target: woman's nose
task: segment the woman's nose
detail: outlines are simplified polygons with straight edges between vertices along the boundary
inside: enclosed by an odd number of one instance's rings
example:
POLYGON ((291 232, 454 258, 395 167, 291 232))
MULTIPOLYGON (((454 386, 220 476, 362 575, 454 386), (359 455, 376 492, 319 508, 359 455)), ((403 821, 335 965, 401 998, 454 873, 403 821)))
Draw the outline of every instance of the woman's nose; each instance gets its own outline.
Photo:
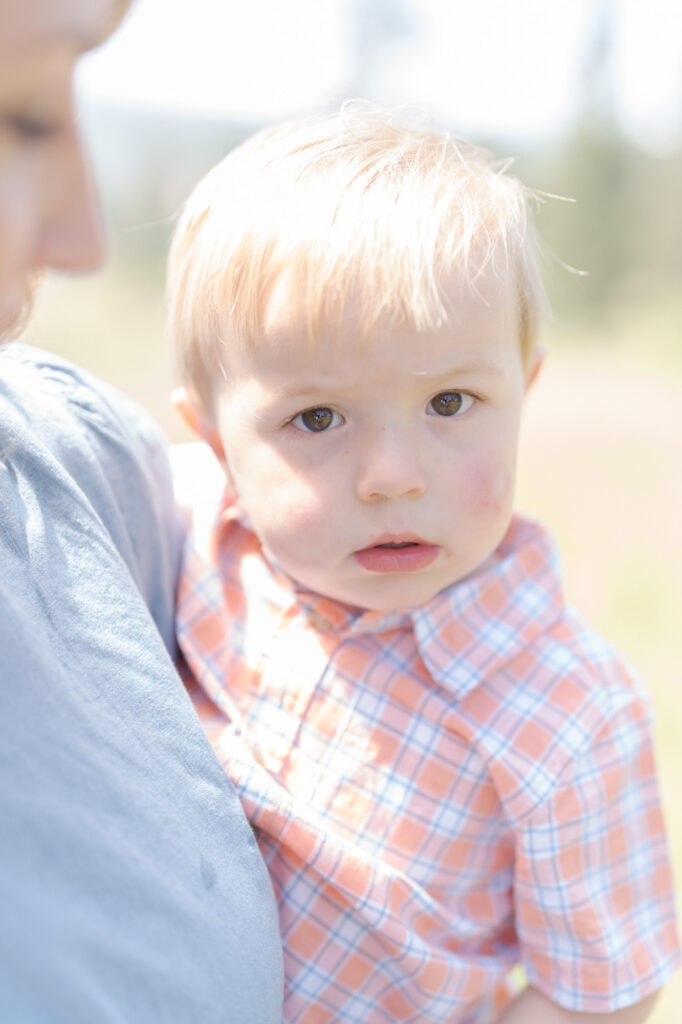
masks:
POLYGON ((94 270, 102 264, 106 255, 106 235, 89 165, 74 125, 66 130, 56 146, 49 179, 44 182, 44 203, 35 256, 36 265, 75 271, 94 270))
POLYGON ((413 499, 422 495, 426 489, 426 478, 415 440, 407 436, 406 432, 382 428, 374 439, 365 446, 358 471, 356 488, 358 497, 364 502, 376 502, 400 498, 413 499))

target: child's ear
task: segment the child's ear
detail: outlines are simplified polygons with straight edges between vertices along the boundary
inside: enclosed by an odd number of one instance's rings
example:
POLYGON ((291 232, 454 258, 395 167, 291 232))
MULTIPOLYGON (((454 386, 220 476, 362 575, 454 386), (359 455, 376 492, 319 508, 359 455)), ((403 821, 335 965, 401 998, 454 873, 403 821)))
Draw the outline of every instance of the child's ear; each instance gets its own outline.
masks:
POLYGON ((224 449, 219 432, 208 418, 192 402, 185 388, 175 388, 171 395, 171 403, 183 421, 193 433, 209 444, 219 462, 224 468, 226 463, 224 449))
POLYGON ((526 382, 525 389, 527 393, 535 382, 545 361, 547 351, 539 347, 534 354, 530 365, 526 375, 526 382))

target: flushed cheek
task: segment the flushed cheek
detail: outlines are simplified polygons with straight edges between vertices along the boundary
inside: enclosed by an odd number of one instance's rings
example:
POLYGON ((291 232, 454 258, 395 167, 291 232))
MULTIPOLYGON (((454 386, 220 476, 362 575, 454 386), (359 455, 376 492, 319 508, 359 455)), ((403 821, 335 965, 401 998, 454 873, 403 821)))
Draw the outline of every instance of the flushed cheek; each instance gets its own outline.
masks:
POLYGON ((507 465, 494 462, 487 464, 476 461, 464 473, 460 474, 453 498, 454 507, 472 516, 475 523, 509 516, 513 501, 515 481, 515 472, 507 465))
POLYGON ((505 514, 509 509, 513 501, 515 478, 515 474, 506 468, 495 471, 488 471, 484 470, 480 472, 478 482, 478 502, 481 510, 488 510, 492 513, 505 514))

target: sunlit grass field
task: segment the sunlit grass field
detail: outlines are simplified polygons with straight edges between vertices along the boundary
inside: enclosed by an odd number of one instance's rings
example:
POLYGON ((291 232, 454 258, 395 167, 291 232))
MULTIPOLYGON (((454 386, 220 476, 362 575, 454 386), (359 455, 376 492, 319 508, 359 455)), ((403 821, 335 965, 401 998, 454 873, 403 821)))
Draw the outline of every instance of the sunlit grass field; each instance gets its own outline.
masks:
MULTIPOLYGON (((551 324, 546 334, 547 363, 528 400, 520 457, 519 508, 552 526, 563 553, 569 599, 634 662, 648 680, 657 711, 656 735, 661 782, 677 878, 682 885, 682 446, 682 302, 663 295, 613 312, 599 327, 551 324)), ((163 333, 162 267, 142 267, 139 273, 123 272, 115 266, 85 281, 47 280, 40 295, 26 339, 76 360, 127 391, 151 411, 174 441, 188 438, 167 401, 172 378, 163 333)), ((656 1024, 678 1024, 682 1017, 682 972, 662 996, 651 1019, 656 1024)))

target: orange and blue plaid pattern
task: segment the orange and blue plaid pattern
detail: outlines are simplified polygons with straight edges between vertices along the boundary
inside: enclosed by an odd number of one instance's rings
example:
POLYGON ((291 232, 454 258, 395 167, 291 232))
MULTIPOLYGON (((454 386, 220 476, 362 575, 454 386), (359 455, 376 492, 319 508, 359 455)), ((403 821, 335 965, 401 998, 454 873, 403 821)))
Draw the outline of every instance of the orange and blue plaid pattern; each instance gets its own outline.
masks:
POLYGON ((285 1021, 291 1024, 430 1022, 482 1022, 505 1000, 505 978, 519 961, 531 983, 566 1009, 610 1012, 637 1001, 664 984, 680 963, 671 875, 652 752, 646 696, 607 644, 564 606, 552 542, 538 526, 518 518, 486 570, 406 613, 363 612, 300 590, 267 562, 254 535, 240 522, 235 508, 225 509, 214 532, 212 559, 188 551, 179 598, 178 633, 182 651, 201 688, 193 693, 204 724, 254 826, 279 902, 285 957, 285 1021))

